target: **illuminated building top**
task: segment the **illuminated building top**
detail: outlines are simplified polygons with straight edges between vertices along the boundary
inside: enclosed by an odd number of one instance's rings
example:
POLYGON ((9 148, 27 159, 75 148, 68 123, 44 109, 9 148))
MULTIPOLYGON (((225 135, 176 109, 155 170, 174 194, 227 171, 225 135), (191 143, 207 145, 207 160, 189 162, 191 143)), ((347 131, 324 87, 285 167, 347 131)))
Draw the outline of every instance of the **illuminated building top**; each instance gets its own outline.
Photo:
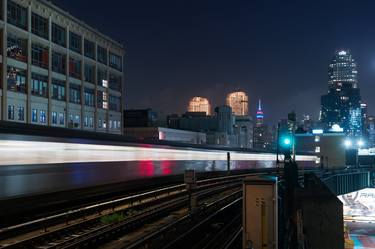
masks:
POLYGON ((237 91, 239 92, 234 92, 227 95, 227 105, 231 107, 232 108, 232 112, 236 115, 248 115, 248 97, 246 93, 241 91, 237 91))
POLYGON ((188 108, 188 112, 204 112, 208 115, 212 114, 211 113, 211 106, 208 99, 203 97, 193 97, 189 102, 188 108))

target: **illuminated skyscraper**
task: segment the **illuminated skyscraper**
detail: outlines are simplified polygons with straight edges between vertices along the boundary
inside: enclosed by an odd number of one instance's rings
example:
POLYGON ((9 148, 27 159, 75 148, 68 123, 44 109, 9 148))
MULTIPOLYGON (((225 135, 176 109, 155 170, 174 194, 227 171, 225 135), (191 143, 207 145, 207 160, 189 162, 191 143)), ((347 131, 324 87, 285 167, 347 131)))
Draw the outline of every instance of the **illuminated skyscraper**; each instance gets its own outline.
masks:
POLYGON ((248 97, 246 93, 241 91, 237 91, 239 92, 234 92, 227 95, 227 105, 231 107, 234 114, 236 115, 245 116, 243 115, 248 115, 248 97))
POLYGON ((360 135, 362 128, 361 100, 360 91, 358 87, 357 70, 357 66, 350 52, 346 50, 336 51, 336 52, 329 66, 328 75, 329 76, 328 83, 328 93, 320 98, 322 107, 321 114, 321 121, 329 128, 336 124, 340 125, 348 134, 355 135, 360 135))
POLYGON ((258 109, 256 113, 256 126, 260 126, 263 125, 264 114, 263 113, 261 105, 261 101, 259 98, 258 109))
POLYGON ((272 142, 273 138, 272 136, 272 132, 269 126, 265 124, 264 123, 264 115, 261 104, 261 100, 259 100, 258 104, 258 108, 256 114, 256 123, 254 127, 253 136, 253 148, 257 149, 266 150, 271 150, 272 148, 272 142))
POLYGON ((209 102, 207 98, 199 97, 193 97, 189 102, 188 108, 188 112, 204 112, 208 115, 212 114, 211 113, 211 107, 209 102))

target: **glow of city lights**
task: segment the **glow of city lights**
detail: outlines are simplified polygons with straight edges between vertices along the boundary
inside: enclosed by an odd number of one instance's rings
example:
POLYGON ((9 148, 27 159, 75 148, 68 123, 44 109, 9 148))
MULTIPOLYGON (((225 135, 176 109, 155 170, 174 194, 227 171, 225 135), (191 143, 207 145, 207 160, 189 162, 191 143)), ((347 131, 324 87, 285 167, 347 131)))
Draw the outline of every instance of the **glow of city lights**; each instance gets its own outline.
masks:
POLYGON ((347 148, 352 146, 352 141, 348 139, 347 138, 344 142, 344 144, 347 148))
POLYGON ((364 141, 362 140, 358 140, 357 143, 358 146, 360 147, 364 146, 364 141))

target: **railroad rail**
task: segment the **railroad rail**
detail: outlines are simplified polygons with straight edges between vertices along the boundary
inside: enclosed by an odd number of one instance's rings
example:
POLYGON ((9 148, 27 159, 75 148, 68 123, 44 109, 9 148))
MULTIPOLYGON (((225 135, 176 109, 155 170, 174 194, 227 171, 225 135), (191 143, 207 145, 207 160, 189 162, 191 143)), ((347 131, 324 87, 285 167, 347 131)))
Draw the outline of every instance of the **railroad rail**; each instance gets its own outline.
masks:
MULTIPOLYGON (((100 226, 100 218, 106 215, 116 213, 122 211, 134 209, 138 212, 148 206, 152 205, 155 212, 161 214, 161 211, 156 211, 158 204, 163 210, 167 210, 166 203, 173 203, 176 209, 179 204, 187 202, 187 192, 184 184, 180 184, 173 186, 151 191, 133 196, 126 197, 93 205, 32 221, 1 229, 0 232, 0 237, 4 238, 7 237, 7 240, 0 241, 0 248, 20 248, 26 245, 33 244, 37 241, 45 240, 63 232, 67 230, 80 233, 82 232, 77 230, 86 230, 87 233, 92 233, 92 229, 97 228, 103 230, 104 226, 100 226), (29 236, 22 240, 12 240, 13 236, 26 231, 32 231, 29 236), (180 200, 181 202, 175 201, 180 200)), ((203 198, 206 196, 233 186, 239 186, 242 178, 250 174, 244 174, 242 175, 230 176, 204 180, 198 182, 199 197, 203 198)), ((53 242, 50 247, 45 248, 61 248, 54 245, 62 243, 53 242)), ((151 217, 150 211, 147 216, 151 217)))

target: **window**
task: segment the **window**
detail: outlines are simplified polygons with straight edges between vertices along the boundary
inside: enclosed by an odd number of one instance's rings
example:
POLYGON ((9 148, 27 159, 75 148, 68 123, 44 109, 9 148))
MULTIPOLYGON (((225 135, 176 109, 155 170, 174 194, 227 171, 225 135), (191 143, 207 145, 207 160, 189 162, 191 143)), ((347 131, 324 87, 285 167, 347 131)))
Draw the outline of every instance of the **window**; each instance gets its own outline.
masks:
POLYGON ((89 120, 88 116, 85 116, 84 119, 84 127, 88 127, 89 125, 89 120))
POLYGON ((40 111, 39 122, 42 123, 46 123, 46 111, 42 110, 40 111))
POLYGON ((12 105, 8 105, 8 120, 14 120, 15 119, 14 116, 14 106, 12 105))
POLYGON ((102 128, 102 120, 103 119, 99 118, 98 123, 98 128, 102 128))
POLYGON ((80 115, 75 115, 74 121, 74 125, 75 127, 79 127, 80 125, 80 115))
POLYGON ((18 68, 8 66, 7 69, 7 84, 8 90, 17 92, 26 93, 26 72, 25 70, 17 69, 18 68))
POLYGON ((35 95, 48 98, 48 82, 47 84, 48 78, 49 77, 40 75, 33 73, 32 74, 32 81, 31 79, 32 85, 32 89, 31 93, 34 95, 35 95))
POLYGON ((103 123, 103 128, 105 128, 106 130, 107 126, 107 122, 104 118, 103 123))
POLYGON ((71 103, 80 104, 81 104, 81 86, 74 84, 70 83, 69 89, 70 101, 71 103))
POLYGON ((85 39, 84 40, 84 55, 90 58, 95 59, 95 44, 92 42, 85 39))
POLYGON ((66 47, 66 29, 54 23, 52 23, 52 42, 53 42, 64 47, 66 47))
POLYGON ((66 82, 55 79, 52 79, 52 98, 56 100, 65 101, 66 101, 65 88, 65 83, 66 82))
POLYGON ((78 35, 72 32, 70 32, 70 40, 69 38, 70 43, 69 46, 70 50, 74 51, 78 53, 81 53, 82 51, 82 40, 81 36, 78 35))
POLYGON ((105 92, 103 92, 103 109, 108 109, 108 94, 105 92))
POLYGON ((109 53, 109 66, 116 69, 120 71, 122 71, 122 57, 114 54, 113 53, 109 53))
POLYGON ((22 39, 10 33, 8 33, 7 40, 7 56, 14 59, 24 62, 27 62, 27 41, 26 39, 22 39))
POLYGON ((105 48, 98 46, 97 47, 97 60, 102 63, 107 65, 107 50, 105 48))
POLYGON ((92 83, 94 83, 95 71, 95 70, 94 66, 87 64, 85 64, 84 72, 85 80, 86 81, 92 83))
POLYGON ((32 122, 36 123, 38 119, 37 114, 37 109, 32 109, 32 122))
POLYGON ((89 127, 92 128, 94 127, 94 119, 91 115, 91 117, 89 117, 89 127))
POLYGON ((72 77, 79 79, 81 79, 81 61, 77 59, 70 57, 69 60, 69 75, 72 77))
POLYGON ((94 107, 94 94, 95 96, 94 91, 94 89, 86 88, 85 86, 84 91, 84 101, 86 106, 90 106, 94 107))
POLYGON ((7 19, 8 23, 10 23, 25 30, 27 30, 28 26, 27 24, 28 16, 27 8, 25 8, 11 1, 8 1, 7 4, 7 19))
POLYGON ((107 71, 99 68, 97 70, 97 85, 99 86, 108 87, 107 75, 107 71))
POLYGON ((48 69, 49 59, 48 50, 49 49, 38 44, 34 44, 33 42, 32 47, 32 64, 43 68, 48 69))
POLYGON ((97 108, 103 108, 103 92, 98 90, 97 93, 97 108))
POLYGON ((57 124, 57 112, 52 112, 51 117, 52 115, 52 124, 57 124))
POLYGON ((65 123, 65 117, 64 113, 59 113, 59 123, 60 125, 64 125, 65 123))
POLYGON ((121 76, 117 76, 113 74, 110 74, 109 77, 109 88, 116 91, 121 92, 122 79, 121 76))
POLYGON ((314 141, 317 142, 321 141, 320 140, 320 136, 315 136, 315 137, 314 141))
POLYGON ((20 121, 24 121, 24 107, 18 107, 18 120, 20 121))
POLYGON ((32 33, 33 33, 43 38, 49 40, 48 19, 38 15, 34 13, 32 13, 32 33))
POLYGON ((52 71, 62 74, 66 74, 66 55, 58 53, 59 52, 52 52, 52 71))
POLYGON ((316 154, 317 153, 320 153, 320 147, 318 145, 315 149, 316 154))
POLYGON ((109 95, 109 108, 110 110, 120 112, 121 110, 121 98, 116 96, 109 95))

